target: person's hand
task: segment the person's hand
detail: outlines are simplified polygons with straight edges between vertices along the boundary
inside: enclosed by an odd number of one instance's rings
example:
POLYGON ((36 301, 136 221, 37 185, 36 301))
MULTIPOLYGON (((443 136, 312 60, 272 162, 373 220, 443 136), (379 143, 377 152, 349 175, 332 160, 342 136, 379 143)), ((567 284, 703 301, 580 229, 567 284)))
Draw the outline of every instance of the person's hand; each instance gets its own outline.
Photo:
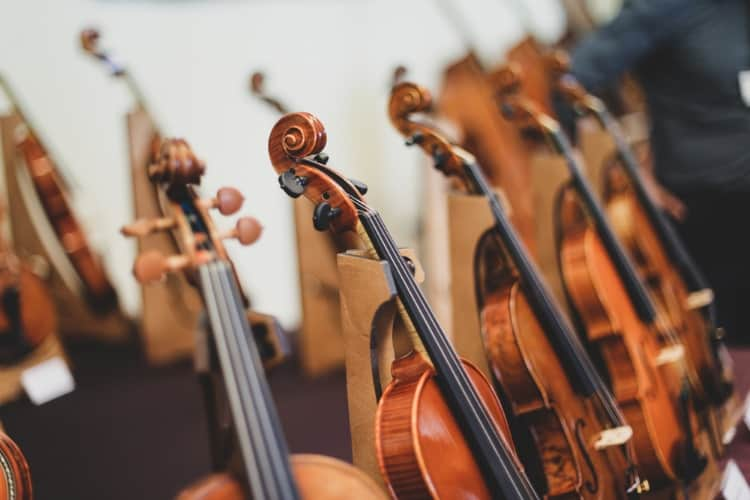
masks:
POLYGON ((687 207, 679 198, 659 183, 653 174, 653 164, 649 146, 645 142, 636 146, 635 150, 638 161, 641 166, 641 172, 645 187, 651 197, 658 206, 677 221, 684 221, 687 215, 687 207))

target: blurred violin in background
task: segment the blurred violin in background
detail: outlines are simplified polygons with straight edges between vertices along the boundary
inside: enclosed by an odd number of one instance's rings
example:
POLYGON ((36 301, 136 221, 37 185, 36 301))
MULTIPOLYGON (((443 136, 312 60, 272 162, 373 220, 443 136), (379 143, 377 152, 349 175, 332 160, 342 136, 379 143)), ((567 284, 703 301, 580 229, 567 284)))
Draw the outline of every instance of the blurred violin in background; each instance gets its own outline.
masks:
POLYGON ((523 69, 516 65, 509 65, 494 71, 493 76, 499 105, 507 119, 542 135, 565 160, 571 180, 558 195, 555 211, 559 260, 565 291, 581 325, 602 359, 613 393, 627 421, 633 428, 637 462, 654 487, 659 488, 681 481, 689 482, 705 468, 706 460, 696 448, 694 434, 695 418, 690 381, 695 379, 695 374, 685 358, 684 348, 673 328, 659 316, 655 305, 614 232, 565 135, 556 121, 541 110, 523 91, 523 69))
MULTIPOLYGON (((223 243, 224 239, 236 239, 241 245, 250 245, 259 238, 262 228, 256 218, 241 217, 232 230, 218 231, 208 211, 212 207, 224 213, 221 193, 217 198, 201 199, 196 190, 205 171, 205 164, 197 159, 186 142, 177 138, 162 142, 158 161, 149 168, 151 179, 169 200, 162 219, 137 221, 123 230, 127 234, 146 234, 148 229, 173 231, 182 252, 169 257, 154 251, 141 254, 134 264, 134 275, 141 284, 159 280, 168 272, 184 271, 199 290, 206 308, 209 343, 207 347, 218 361, 217 377, 230 414, 233 442, 220 461, 214 463, 215 473, 179 493, 179 499, 227 499, 264 498, 285 499, 308 498, 343 499, 348 498, 379 499, 384 495, 372 481, 352 466, 330 458, 311 455, 290 456, 264 371, 260 350, 247 318, 245 301, 223 243)), ((228 191, 234 213, 244 199, 234 190, 228 191)))
POLYGON ((37 134, 36 129, 32 127, 7 81, 0 77, 0 86, 8 97, 15 112, 24 123, 17 128, 16 139, 16 146, 22 155, 29 177, 47 220, 80 281, 82 295, 88 303, 92 312, 100 314, 108 313, 118 308, 118 297, 104 269, 100 258, 90 246, 83 228, 79 222, 71 203, 67 184, 64 180, 57 166, 49 156, 37 134))

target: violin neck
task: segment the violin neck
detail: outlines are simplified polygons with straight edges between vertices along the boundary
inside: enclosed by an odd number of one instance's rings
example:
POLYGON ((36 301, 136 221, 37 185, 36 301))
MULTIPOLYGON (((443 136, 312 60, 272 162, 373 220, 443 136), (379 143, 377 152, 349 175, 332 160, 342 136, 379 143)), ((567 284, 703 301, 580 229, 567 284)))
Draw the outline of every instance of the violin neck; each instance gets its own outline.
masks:
POLYGON ((290 467, 288 450, 255 343, 231 266, 227 262, 213 261, 200 267, 200 282, 206 306, 209 322, 221 369, 240 451, 244 464, 244 470, 252 498, 275 498, 287 500, 295 500, 300 498, 290 467))
POLYGON ((624 420, 609 390, 597 371, 580 340, 561 311, 559 306, 542 280, 540 272, 529 256, 530 255, 523 242, 518 236, 501 203, 484 175, 480 166, 474 163, 465 165, 466 177, 469 181, 470 189, 488 200, 495 223, 494 229, 502 243, 503 249, 509 256, 519 274, 521 286, 545 332, 560 357, 569 379, 578 393, 585 397, 598 396, 602 404, 607 410, 606 414, 614 427, 624 425, 624 420))
POLYGON ((605 215, 604 211, 583 172, 583 168, 579 163, 574 154, 568 138, 558 126, 550 133, 550 137, 557 151, 565 158, 571 177, 573 186, 576 190, 588 214, 593 222, 595 228, 626 289, 631 302, 641 320, 650 325, 655 323, 657 317, 656 310, 647 290, 637 273, 636 269, 616 236, 605 215))
POLYGON ((460 360, 434 315, 412 273, 379 215, 372 211, 360 212, 360 220, 378 257, 388 262, 401 303, 423 346, 435 368, 437 381, 442 393, 474 454, 490 489, 502 493, 503 498, 532 499, 538 496, 524 473, 518 469, 510 451, 506 448, 493 422, 464 369, 460 360))
POLYGON ((618 154, 622 161, 625 172, 631 182, 637 197, 666 251, 676 263, 690 290, 694 291, 709 288, 707 281, 685 247, 683 242, 671 222, 649 195, 640 172, 639 164, 619 125, 602 103, 592 111, 603 128, 613 137, 618 154))

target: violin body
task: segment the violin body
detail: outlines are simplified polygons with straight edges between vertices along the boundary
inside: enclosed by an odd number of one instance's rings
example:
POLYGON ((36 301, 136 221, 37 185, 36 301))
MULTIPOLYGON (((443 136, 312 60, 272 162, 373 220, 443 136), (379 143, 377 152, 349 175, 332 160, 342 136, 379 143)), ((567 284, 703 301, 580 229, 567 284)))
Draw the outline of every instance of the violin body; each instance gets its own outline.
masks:
POLYGON ((0 498, 4 499, 23 500, 32 500, 33 494, 31 475, 28 463, 18 445, 5 434, 0 431, 0 498))
POLYGON ((546 498, 559 498, 571 495, 581 498, 611 499, 624 497, 627 463, 613 452, 595 450, 593 445, 598 433, 604 429, 593 407, 575 392, 553 348, 525 296, 517 280, 509 279, 488 297, 482 311, 482 328, 490 366, 511 402, 513 413, 529 431, 535 454, 538 458, 547 487, 546 498))
POLYGON ((99 258, 88 244, 85 234, 74 213, 65 190, 52 161, 47 155, 43 147, 32 133, 26 133, 18 143, 18 147, 24 158, 32 182, 46 216, 66 254, 82 283, 86 299, 92 306, 93 311, 99 313, 109 312, 117 306, 117 296, 103 268, 99 258))
MULTIPOLYGON (((385 500, 386 495, 372 479, 354 466, 339 460, 319 455, 307 454, 295 454, 290 457, 293 473, 300 491, 302 498, 317 500, 348 500, 353 498, 365 500, 385 500)), ((184 490, 177 496, 177 500, 244 500, 250 498, 239 482, 229 473, 217 473, 207 477, 184 490)))
POLYGON ((589 341, 597 347, 605 365, 613 392, 629 425, 633 428, 633 442, 639 466, 645 477, 657 488, 675 480, 683 441, 683 428, 668 384, 658 365, 661 347, 655 333, 639 319, 620 278, 595 229, 586 223, 576 195, 569 189, 562 193, 558 214, 561 232, 560 249, 560 263, 565 289, 587 333, 589 341))
MULTIPOLYGON (((391 368, 393 379, 383 393, 376 414, 376 446, 380 470, 393 497, 401 499, 426 498, 494 498, 486 486, 480 470, 435 380, 435 371, 419 353, 412 354, 394 361, 391 368)), ((506 444, 511 442, 510 431, 502 408, 489 383, 477 368, 463 359, 463 364, 480 398, 488 410, 506 444)))
POLYGON ((686 350, 687 355, 697 375, 691 379, 694 393, 698 401, 705 404, 725 393, 721 378, 722 368, 717 366, 710 341, 711 330, 701 310, 690 307, 690 293, 683 278, 668 256, 651 221, 642 207, 637 197, 624 179, 624 174, 617 170, 611 172, 606 208, 614 230, 631 256, 639 274, 651 292, 658 306, 679 336, 686 350))

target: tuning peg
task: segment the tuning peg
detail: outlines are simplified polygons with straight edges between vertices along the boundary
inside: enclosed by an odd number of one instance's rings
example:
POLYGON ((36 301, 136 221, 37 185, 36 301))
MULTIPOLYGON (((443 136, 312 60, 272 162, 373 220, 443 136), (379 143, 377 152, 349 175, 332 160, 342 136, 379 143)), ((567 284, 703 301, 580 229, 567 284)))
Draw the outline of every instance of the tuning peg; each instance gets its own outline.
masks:
POLYGON ((279 183, 281 187, 290 197, 295 198, 299 197, 304 193, 307 180, 305 177, 296 176, 294 170, 290 169, 279 176, 279 183))
POLYGON ((143 237, 155 232, 172 229, 176 223, 174 219, 170 218, 157 218, 155 219, 139 219, 132 223, 121 228, 121 233, 126 236, 131 237, 143 237))
POLYGON ((142 284, 147 284, 152 282, 161 280, 167 272, 172 272, 180 270, 188 266, 190 262, 189 257, 182 255, 178 255, 166 257, 161 252, 154 250, 142 253, 136 260, 133 269, 133 273, 137 281, 142 284))
POLYGON ((328 154, 324 152, 320 152, 314 157, 315 161, 316 161, 324 165, 326 165, 328 162, 330 158, 328 154))
POLYGON ((417 145, 422 143, 424 139, 424 135, 420 132, 416 132, 405 141, 405 146, 410 146, 417 145))
POLYGON ((356 179, 350 178, 349 177, 349 182, 356 188, 359 193, 363 196, 367 193, 368 189, 368 186, 363 182, 356 179))
POLYGON ((329 226, 333 218, 339 215, 340 209, 331 207, 329 203, 325 202, 321 202, 315 207, 313 215, 313 226, 319 231, 325 231, 329 226))
POLYGON ((216 196, 212 198, 199 200, 199 203, 202 207, 210 209, 218 209, 222 215, 231 215, 237 212, 241 207, 244 201, 244 197, 237 189, 230 187, 225 187, 218 190, 216 196))
POLYGON ((445 163, 449 156, 447 153, 437 150, 434 150, 432 155, 435 166, 438 169, 442 169, 445 163))
POLYGON ((234 229, 221 234, 221 239, 235 238, 243 245, 249 245, 255 242, 260 236, 263 230, 263 227, 258 220, 252 217, 241 217, 237 222, 234 229))

